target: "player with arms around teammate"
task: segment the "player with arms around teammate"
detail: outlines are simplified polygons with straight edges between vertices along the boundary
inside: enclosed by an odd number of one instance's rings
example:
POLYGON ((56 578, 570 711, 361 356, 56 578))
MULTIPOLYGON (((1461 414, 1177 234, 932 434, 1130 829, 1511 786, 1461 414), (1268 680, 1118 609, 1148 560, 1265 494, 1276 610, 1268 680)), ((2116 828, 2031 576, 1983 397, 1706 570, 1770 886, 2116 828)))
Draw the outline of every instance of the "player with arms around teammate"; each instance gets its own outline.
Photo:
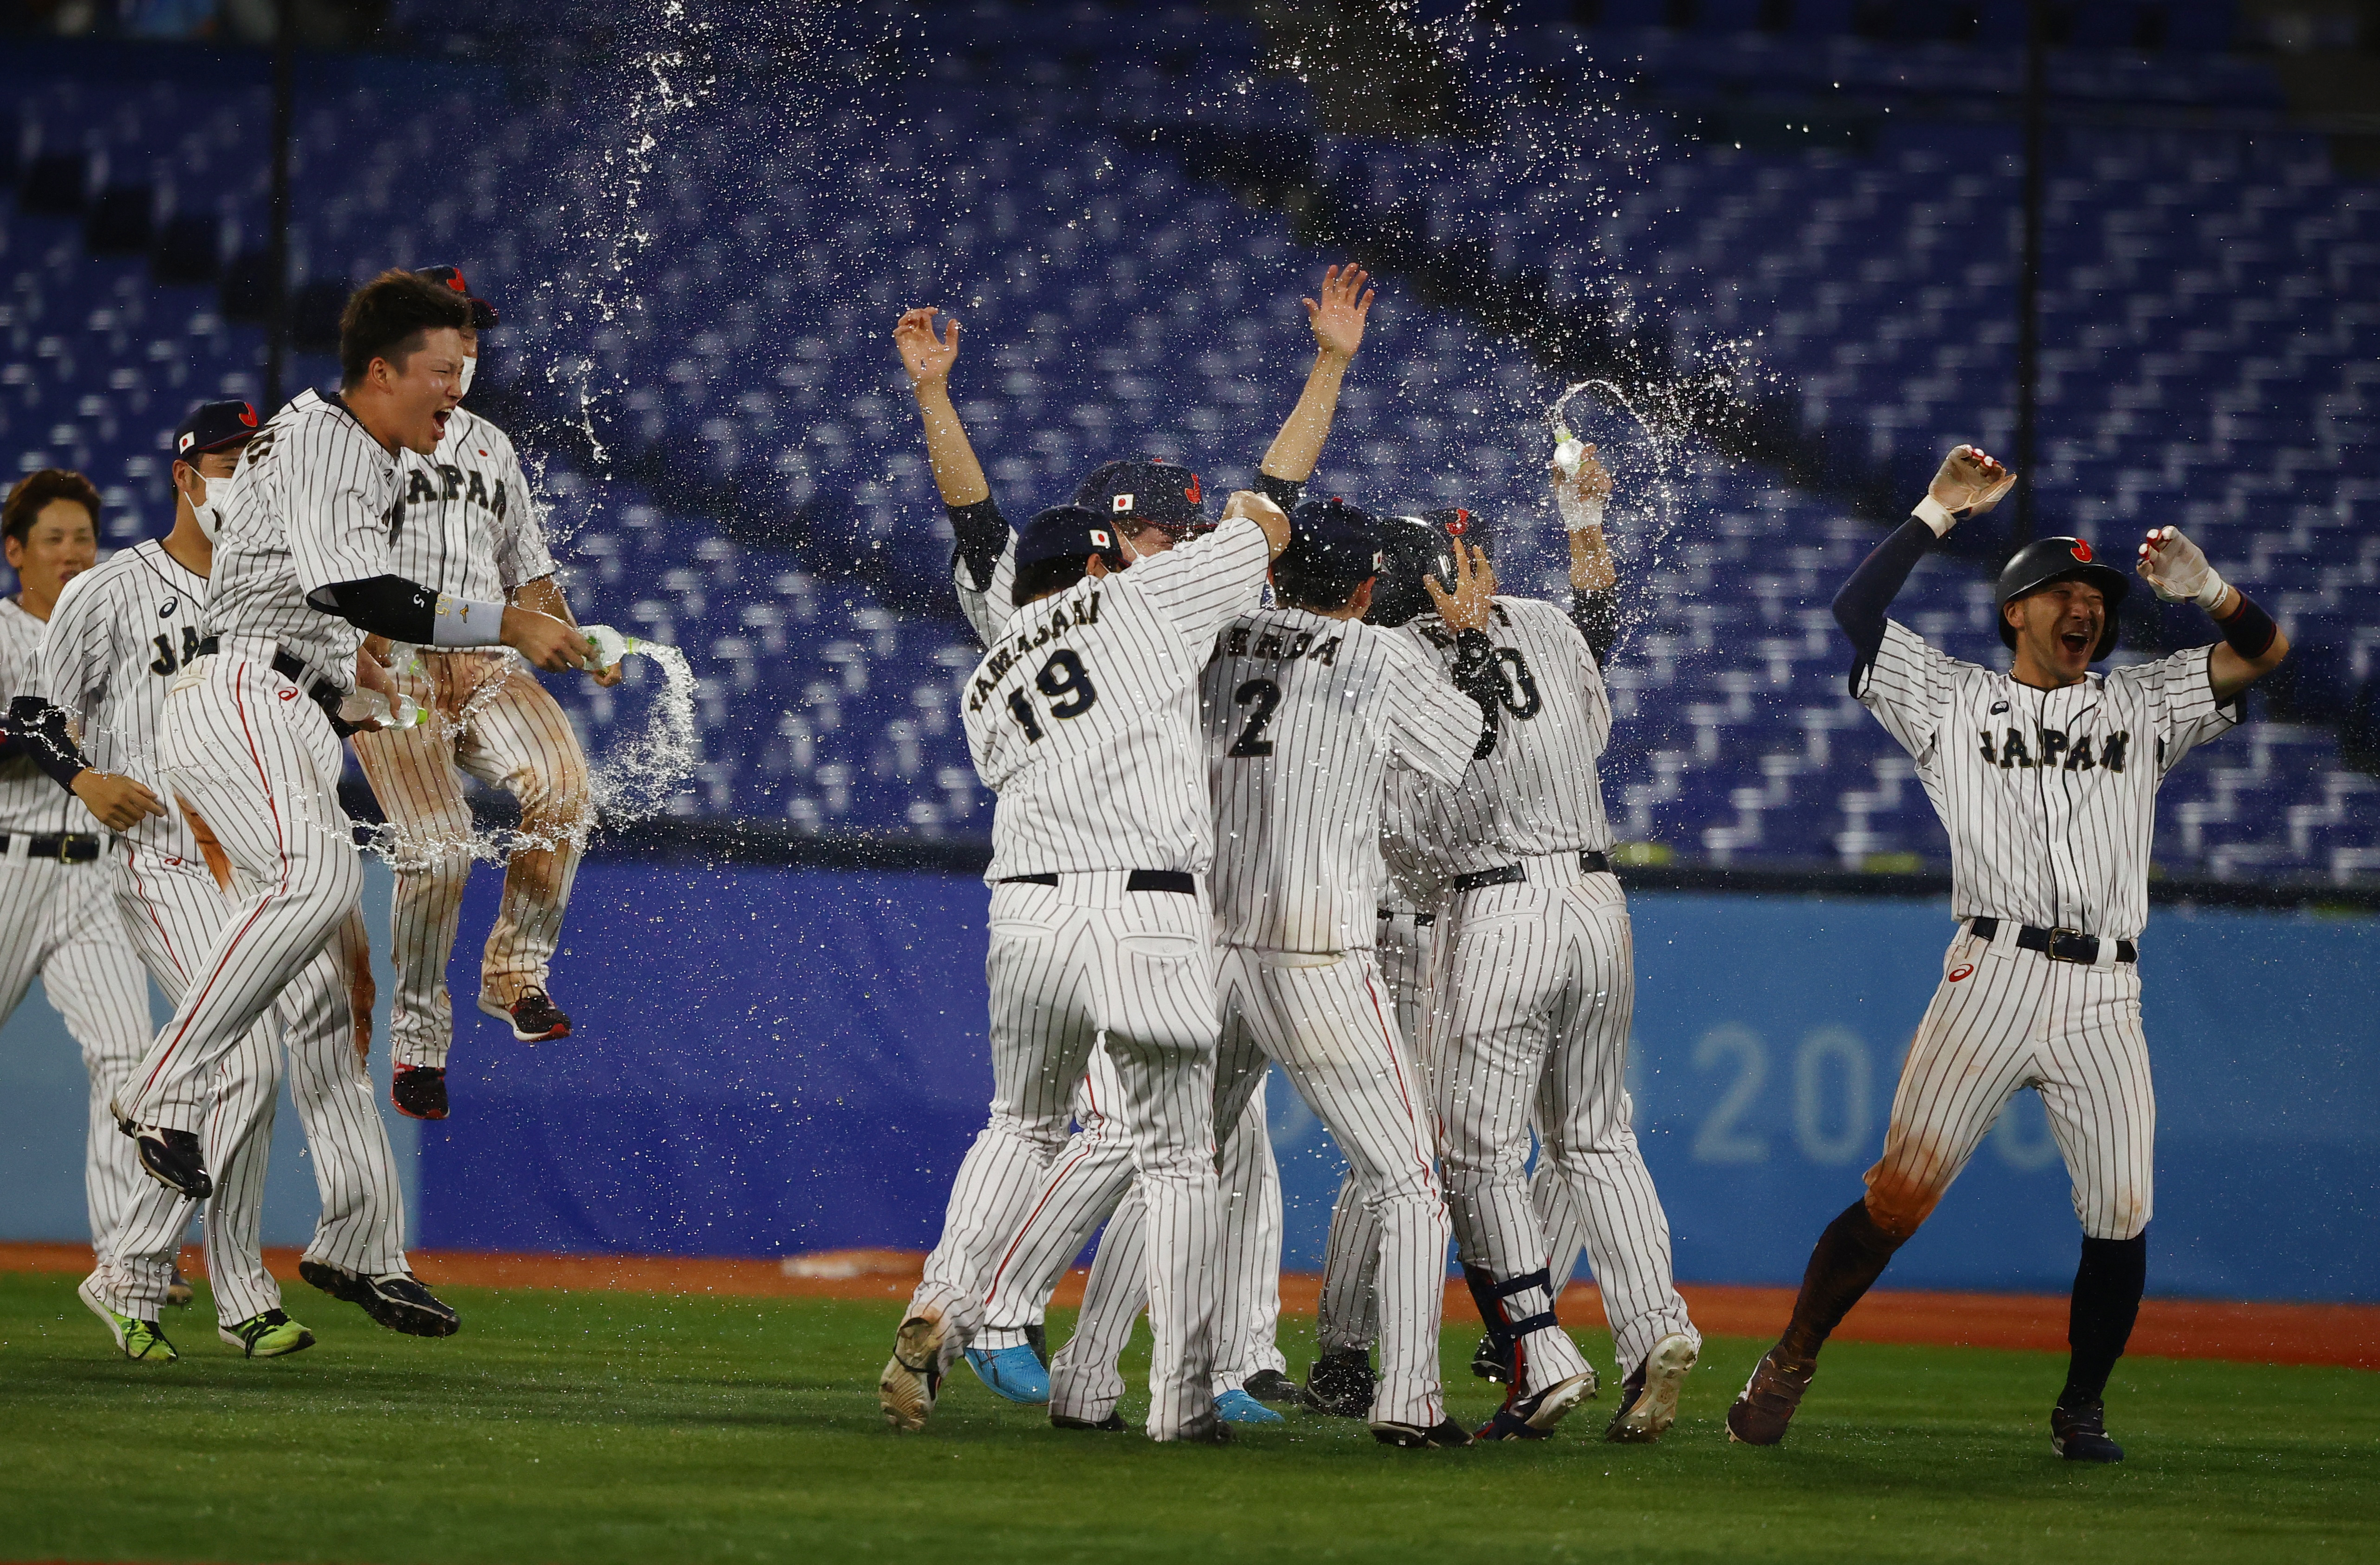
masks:
POLYGON ((1865 1174, 1866 1191, 1819 1236, 1784 1336, 1761 1360, 1727 1417, 1731 1439, 1766 1446, 1779 1441, 1812 1380, 1820 1346, 1938 1202, 2011 1096, 2028 1086, 2039 1092, 2068 1168, 2084 1235, 2070 1312, 2070 1373, 2050 1415, 2053 1449, 2069 1461, 2117 1462, 2123 1451, 2106 1433, 2103 1389, 2131 1330, 2144 1287, 2155 1113, 2137 964, 2158 785, 2185 753, 2237 723, 2241 692, 2282 661, 2289 646, 2270 618, 2215 574, 2197 547, 2170 527, 2150 531, 2137 570, 2167 601, 2197 601, 2214 616, 2224 640, 2093 676, 2089 666, 2113 650, 2127 579, 2078 538, 2042 538, 2017 552, 1999 575, 2000 637, 2015 652, 2007 673, 1947 657, 1886 613, 1924 552, 1960 520, 1992 509, 2017 477, 1986 455, 1961 444, 1949 454, 1913 516, 1862 563, 1833 601, 1854 651, 1850 689, 1910 753, 1950 837, 1957 933, 1904 1064, 1880 1160, 1865 1174))
MULTIPOLYGON (((1212 935, 1200 884, 1214 851, 1196 707, 1197 682, 1220 626, 1260 601, 1268 564, 1288 540, 1287 517, 1260 495, 1235 494, 1216 531, 1126 570, 1106 518, 1074 505, 1040 513, 1016 543, 1015 611, 969 683, 963 717, 978 771, 995 794, 989 974, 995 1094, 990 1120, 960 1170, 941 1248, 988 1244, 1017 1231, 1066 1133, 1069 1107, 1093 1049, 1105 1047, 1124 1086, 1123 1118, 1148 1217, 1148 1280, 1154 1342, 1148 1432, 1157 1440, 1224 1438, 1208 1383, 1220 1219, 1211 1102, 1217 1025, 1212 935)), ((942 1318, 980 1268, 931 1256, 879 1386, 885 1416, 898 1428, 922 1427, 957 1344, 945 1341, 942 1318)))
MULTIPOLYGON (((395 677, 426 714, 420 725, 357 734, 354 749, 394 830, 396 876, 390 948, 396 979, 391 1019, 394 1105, 414 1118, 446 1118, 445 1067, 454 1035, 446 974, 471 861, 472 824, 459 773, 510 790, 521 800, 521 840, 506 864, 503 899, 484 951, 479 1009, 509 1022, 516 1040, 533 1042, 569 1036, 570 1022, 549 997, 547 975, 591 818, 587 763, 570 722, 533 674, 501 649, 408 649, 395 677)), ((434 453, 406 458, 391 554, 398 574, 457 599, 514 601, 574 625, 512 441, 491 422, 456 405, 434 453)), ((497 310, 471 295, 458 268, 435 266, 419 274, 468 300, 473 321, 464 332, 465 368, 455 395, 468 391, 481 333, 498 326, 497 310)), ((596 673, 598 684, 617 684, 617 666, 596 673)))
POLYGON ((222 931, 195 964, 187 993, 114 1104, 150 1175, 198 1199, 212 1192, 198 1136, 214 1068, 358 907, 361 867, 337 790, 342 757, 337 705, 376 665, 356 656, 366 633, 436 647, 509 645, 549 670, 583 667, 587 642, 574 627, 527 608, 443 594, 395 571, 389 536, 400 494, 398 453, 433 453, 453 408, 470 313, 467 299, 410 273, 387 273, 356 292, 342 317, 342 395, 284 409, 247 448, 217 537, 203 638, 166 699, 158 752, 173 792, 211 828, 229 859, 238 900, 222 931))
MULTIPOLYGON (((150 1025, 146 983, 112 906, 103 858, 108 842, 92 812, 111 816, 132 788, 124 778, 94 778, 73 797, 65 796, 43 776, 21 735, 0 741, 0 1022, 14 1013, 36 973, 81 1051, 91 1084, 91 1108, 85 1171, 87 1206, 95 1256, 103 1264, 140 1184, 138 1161, 119 1137, 108 1134, 107 1100, 139 1060, 150 1025)), ((6 564, 18 574, 18 592, 0 602, 0 696, 14 698, 32 690, 44 626, 66 587, 95 564, 100 495, 83 474, 44 468, 22 478, 9 491, 0 516, 6 564)), ((119 1344, 131 1358, 172 1358, 153 1314, 119 1344)))
MULTIPOLYGON (((164 782, 155 755, 158 721, 169 683, 199 648, 215 525, 242 448, 258 431, 257 413, 244 402, 201 404, 176 432, 176 522, 165 540, 141 542, 78 577, 60 600, 42 644, 36 691, 11 705, 11 729, 32 735, 35 758, 68 789, 121 780, 128 795, 104 818, 123 833, 110 868, 124 927, 170 1004, 181 1001, 193 963, 213 939, 232 906, 164 782)), ((285 1038, 292 1085, 322 1205, 317 1231, 299 1262, 300 1276, 340 1297, 356 1297, 381 1324, 415 1334, 442 1335, 455 1329, 455 1314, 412 1281, 402 1250, 402 1190, 347 1006, 334 1002, 334 991, 351 990, 348 963, 367 961, 359 916, 285 989, 275 1013, 225 1055, 202 1138, 209 1165, 219 1172, 204 1231, 221 1337, 250 1357, 279 1356, 312 1345, 312 1333, 288 1316, 258 1247, 263 1182, 285 1038)), ((155 1317, 193 1203, 164 1185, 143 1185, 114 1250, 81 1292, 122 1341, 155 1317)))

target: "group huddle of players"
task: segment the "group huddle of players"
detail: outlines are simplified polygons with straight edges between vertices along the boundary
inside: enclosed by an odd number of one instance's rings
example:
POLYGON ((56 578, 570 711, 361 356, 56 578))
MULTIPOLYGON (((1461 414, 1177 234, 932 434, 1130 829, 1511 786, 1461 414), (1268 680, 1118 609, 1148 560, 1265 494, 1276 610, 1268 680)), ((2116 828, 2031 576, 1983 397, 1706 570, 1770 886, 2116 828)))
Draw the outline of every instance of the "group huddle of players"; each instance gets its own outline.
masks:
POLYGON ((245 401, 202 403, 174 431, 172 530, 98 561, 99 493, 82 474, 44 468, 17 482, 5 502, 5 551, 19 590, 0 604, 0 1018, 14 1011, 36 973, 81 1049, 91 1084, 85 1181, 96 1264, 79 1292, 128 1358, 172 1362, 161 1310, 193 1299, 175 1263, 200 1203, 221 1339, 252 1358, 295 1353, 316 1339, 288 1314, 260 1251, 261 1209, 275 1103, 285 1077, 304 1128, 322 1214, 298 1267, 302 1279, 397 1332, 444 1337, 459 1321, 409 1270, 399 1176, 366 1065, 373 995, 355 831, 339 801, 343 740, 349 736, 388 823, 385 840, 396 875, 392 923, 394 1107, 418 1119, 445 1119, 453 1022, 444 977, 475 845, 462 774, 515 793, 523 814, 477 1002, 526 1043, 567 1036, 571 1024, 547 993, 548 967, 590 818, 586 762, 566 718, 507 646, 549 670, 587 664, 515 449, 500 429, 459 407, 494 311, 451 266, 384 275, 356 293, 342 320, 342 393, 303 393, 267 420, 245 401), (149 1021, 149 978, 176 1008, 162 1030, 149 1021))
MULTIPOLYGON (((1549 479, 1571 540, 1567 606, 1497 592, 1490 528, 1468 509, 1404 516, 1305 495, 1374 297, 1353 265, 1304 302, 1318 351, 1303 392, 1246 491, 1209 515, 1196 473, 1164 461, 1111 461, 1015 530, 1002 516, 949 395, 961 327, 912 309, 893 330, 955 538, 953 586, 986 649, 961 699, 974 762, 995 795, 987 966, 994 1095, 879 1384, 891 1425, 921 1429, 961 1355, 989 1389, 1072 1431, 1121 1431, 1119 1353, 1144 1306, 1154 1336, 1147 1433, 1157 1440, 1226 1441, 1230 1425, 1281 1422, 1276 1403, 1366 1420, 1380 1442, 1407 1449, 1545 1438, 1599 1387, 1556 1305, 1583 1250, 1599 1284, 1621 1383, 1607 1438, 1649 1442, 1669 1429, 1702 1343, 1672 1280, 1670 1228, 1633 1134, 1623 1078, 1633 999, 1630 926, 1597 773, 1613 725, 1601 668, 1618 642, 1620 585, 1602 530, 1612 485, 1590 447, 1559 451, 1549 479), (1313 1365, 1298 1386, 1276 1343, 1281 1205, 1261 1094, 1275 1063, 1329 1129, 1350 1169, 1332 1216, 1313 1365), (1438 1360, 1449 1237, 1487 1330, 1472 1368, 1508 1390, 1475 1429, 1449 1416, 1438 1360), (1049 1354, 1040 1326, 1051 1289, 1105 1222, 1075 1336, 1049 1354)), ((2070 1371, 2049 1416, 2054 1448, 2070 1461, 2120 1461, 2101 1401, 2143 1292, 2154 1121, 2137 964, 2157 785, 2184 752, 2238 722, 2240 692, 2287 654, 2280 631, 2172 528, 2150 531, 2134 563, 2161 598, 2204 606, 2221 641, 2100 673, 2131 580, 2077 538, 2042 538, 2006 563, 1998 593, 2009 671, 1950 660, 1886 614, 1918 558, 1958 521, 1993 509, 2018 475, 1961 444, 1908 520, 1860 565, 1835 599, 1853 693, 1908 750, 1950 837, 1958 929, 1912 1047, 1867 1190, 1820 1235, 1787 1328, 1728 1412, 1730 1439, 1775 1444, 1810 1386, 1821 1344, 1937 1202, 2013 1092, 2037 1089, 2068 1166, 2084 1236, 2072 1302, 2070 1371)))

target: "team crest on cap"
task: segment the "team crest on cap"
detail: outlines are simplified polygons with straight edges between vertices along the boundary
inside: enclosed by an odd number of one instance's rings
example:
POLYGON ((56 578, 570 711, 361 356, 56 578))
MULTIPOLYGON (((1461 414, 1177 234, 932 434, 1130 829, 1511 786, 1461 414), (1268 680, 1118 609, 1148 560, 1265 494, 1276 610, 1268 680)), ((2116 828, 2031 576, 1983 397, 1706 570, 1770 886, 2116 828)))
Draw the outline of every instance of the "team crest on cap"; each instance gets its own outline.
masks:
POLYGON ((243 402, 240 416, 240 421, 245 427, 253 428, 258 425, 258 417, 252 406, 243 402))
POLYGON ((2093 549, 2087 541, 2077 540, 2071 546, 2070 552, 2074 559, 2082 563, 2091 563, 2095 557, 2093 549))
POLYGON ((1189 482, 1184 492, 1186 500, 1194 505, 1200 503, 1200 484, 1198 476, 1195 472, 1189 476, 1189 482))
POLYGON ((1132 492, 1115 494, 1111 499, 1111 510, 1117 514, 1130 513, 1134 505, 1135 497, 1132 492))
POLYGON ((1459 508, 1455 511, 1453 518, 1446 525, 1446 530, 1449 534, 1459 537, 1467 533, 1470 517, 1467 510, 1459 508))
POLYGON ((1089 539, 1093 545, 1099 548, 1112 548, 1111 537, 1106 530, 1094 528, 1089 530, 1089 539))
POLYGON ((468 294, 468 290, 464 275, 458 268, 449 268, 451 274, 447 280, 447 285, 452 291, 468 294))

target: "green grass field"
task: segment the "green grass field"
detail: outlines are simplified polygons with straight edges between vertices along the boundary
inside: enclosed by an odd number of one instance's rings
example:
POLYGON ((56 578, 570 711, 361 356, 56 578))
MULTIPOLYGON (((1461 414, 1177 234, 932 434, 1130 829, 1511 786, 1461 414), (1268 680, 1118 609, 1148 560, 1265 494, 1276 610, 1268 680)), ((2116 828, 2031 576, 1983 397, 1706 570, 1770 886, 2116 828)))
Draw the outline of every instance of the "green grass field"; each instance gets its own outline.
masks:
MULTIPOLYGON (((881 1426, 872 1392, 897 1311, 889 1304, 453 1290, 466 1330, 444 1342, 396 1338, 298 1284, 288 1301, 324 1340, 295 1358, 249 1364, 214 1340, 205 1301, 166 1322, 185 1357, 170 1367, 121 1362, 62 1276, 0 1275, 0 1555, 18 1559, 271 1561, 1038 1560, 1756 1560, 2374 1559, 2380 1546, 2380 1377, 2351 1371, 2128 1360, 2110 1390, 2113 1429, 2132 1455, 2119 1469, 2071 1469, 2049 1454, 2043 1418, 2064 1366, 2051 1354, 1836 1344, 1789 1443, 1765 1452, 1727 1446, 1720 1414, 1763 1343, 1712 1340, 1677 1428, 1657 1448, 1612 1448, 1597 1440, 1611 1393, 1543 1444, 1426 1453, 1383 1449, 1358 1424, 1303 1414, 1224 1450, 1158 1448, 1134 1436, 1057 1435, 1035 1412, 998 1402, 961 1369, 929 1432, 897 1438, 881 1426)), ((1462 1371, 1474 1337, 1457 1324, 1445 1339, 1456 1413, 1485 1416, 1489 1389, 1462 1371)), ((1608 1367, 1609 1341, 1587 1334, 1591 1353, 1608 1367)))

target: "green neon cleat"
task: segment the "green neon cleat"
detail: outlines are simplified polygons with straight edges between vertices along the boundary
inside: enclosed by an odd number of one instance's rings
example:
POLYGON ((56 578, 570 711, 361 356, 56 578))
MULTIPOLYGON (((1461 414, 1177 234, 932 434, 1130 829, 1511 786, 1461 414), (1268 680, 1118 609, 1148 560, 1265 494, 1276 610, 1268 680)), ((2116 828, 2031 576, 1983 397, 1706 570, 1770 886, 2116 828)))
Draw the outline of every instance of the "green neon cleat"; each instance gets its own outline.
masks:
POLYGON ((219 1326, 218 1334, 225 1342, 239 1349, 249 1358, 268 1358, 295 1353, 313 1345, 317 1341, 310 1330, 291 1319, 283 1309, 274 1308, 235 1324, 219 1326))
POLYGON ((118 1314, 105 1304, 97 1292, 97 1274, 92 1274, 79 1286, 78 1292, 87 1307, 108 1326, 117 1350, 129 1360, 157 1363, 172 1363, 178 1359, 177 1352, 163 1333, 158 1323, 118 1314))

